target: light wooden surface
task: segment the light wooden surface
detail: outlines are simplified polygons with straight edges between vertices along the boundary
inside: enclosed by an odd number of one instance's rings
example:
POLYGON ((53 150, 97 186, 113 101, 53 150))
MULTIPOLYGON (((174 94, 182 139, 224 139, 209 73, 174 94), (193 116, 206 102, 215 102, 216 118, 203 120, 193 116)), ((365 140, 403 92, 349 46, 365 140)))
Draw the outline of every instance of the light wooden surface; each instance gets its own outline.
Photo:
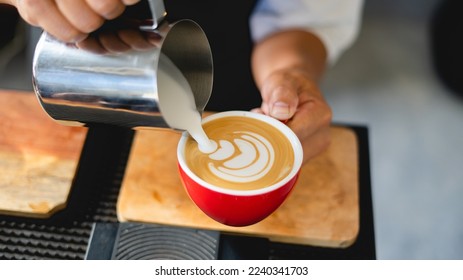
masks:
POLYGON ((5 214, 46 218, 56 211, 65 207, 87 131, 87 128, 63 126, 51 119, 42 109, 34 93, 28 92, 0 91, 0 103, 2 107, 0 111, 0 213, 5 214))
POLYGON ((183 187, 177 172, 176 157, 176 147, 180 136, 178 132, 166 130, 137 131, 132 148, 117 205, 118 220, 123 221, 133 221, 216 230, 232 233, 263 237, 267 237, 273 241, 331 247, 347 247, 355 241, 359 231, 358 166, 356 134, 348 128, 332 127, 332 144, 327 151, 304 166, 298 183, 290 196, 279 209, 266 219, 254 225, 245 227, 229 227, 216 222, 207 216, 192 203, 183 187))

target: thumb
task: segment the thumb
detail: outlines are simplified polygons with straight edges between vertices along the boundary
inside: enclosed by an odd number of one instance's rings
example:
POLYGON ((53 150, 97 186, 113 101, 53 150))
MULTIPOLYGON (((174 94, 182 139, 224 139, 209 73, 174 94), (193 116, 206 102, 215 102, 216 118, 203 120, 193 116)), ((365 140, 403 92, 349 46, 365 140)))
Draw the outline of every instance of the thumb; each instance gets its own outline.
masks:
POLYGON ((298 98, 297 91, 287 86, 280 86, 275 88, 269 92, 266 101, 268 110, 267 114, 279 120, 287 120, 293 117, 296 111, 298 104, 298 98))

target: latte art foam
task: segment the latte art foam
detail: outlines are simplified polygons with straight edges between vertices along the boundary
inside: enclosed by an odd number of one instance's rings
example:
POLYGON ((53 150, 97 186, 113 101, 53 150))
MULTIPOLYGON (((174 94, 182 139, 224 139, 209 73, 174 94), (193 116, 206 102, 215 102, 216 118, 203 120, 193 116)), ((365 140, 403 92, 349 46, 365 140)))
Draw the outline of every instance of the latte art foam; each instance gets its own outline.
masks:
POLYGON ((209 170, 218 177, 231 182, 251 182, 260 179, 267 174, 274 163, 275 157, 275 153, 269 141, 260 135, 251 132, 242 131, 235 132, 236 138, 231 142, 224 140, 219 141, 220 145, 218 150, 208 156, 212 160, 208 165, 209 170))
POLYGON ((292 168, 294 157, 291 143, 279 130, 264 122, 255 119, 243 117, 226 117, 214 120, 203 125, 204 130, 210 139, 217 143, 217 150, 210 154, 202 153, 198 148, 198 144, 190 137, 185 146, 185 153, 187 165, 196 175, 205 181, 217 186, 230 189, 249 190, 266 187, 276 183, 288 175, 292 168))

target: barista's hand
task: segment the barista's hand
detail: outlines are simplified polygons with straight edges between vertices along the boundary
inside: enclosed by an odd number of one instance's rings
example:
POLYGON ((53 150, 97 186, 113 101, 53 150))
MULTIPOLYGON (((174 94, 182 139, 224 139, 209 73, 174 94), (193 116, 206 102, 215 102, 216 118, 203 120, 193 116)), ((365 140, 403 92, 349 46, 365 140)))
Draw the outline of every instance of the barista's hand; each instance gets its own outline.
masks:
POLYGON ((302 144, 304 153, 304 163, 320 153, 329 145, 330 141, 329 126, 331 122, 332 114, 330 107, 328 106, 315 82, 302 70, 293 68, 289 69, 281 69, 276 71, 271 74, 262 82, 261 93, 263 100, 261 107, 252 111, 260 112, 286 122, 286 123, 296 134, 299 138, 302 144))
POLYGON ((103 32, 97 35, 91 35, 76 44, 77 47, 89 51, 100 54, 111 53, 116 54, 125 52, 131 50, 135 50, 142 51, 151 49, 158 46, 161 39, 160 35, 154 32, 146 32, 135 29, 122 29, 120 30, 103 32))
POLYGON ((103 24, 106 19, 113 19, 120 15, 125 9, 125 5, 133 5, 141 0, 5 0, 1 1, 16 6, 22 18, 30 24, 35 26, 39 26, 58 39, 67 42, 79 42, 86 38, 89 33, 96 30, 103 24))

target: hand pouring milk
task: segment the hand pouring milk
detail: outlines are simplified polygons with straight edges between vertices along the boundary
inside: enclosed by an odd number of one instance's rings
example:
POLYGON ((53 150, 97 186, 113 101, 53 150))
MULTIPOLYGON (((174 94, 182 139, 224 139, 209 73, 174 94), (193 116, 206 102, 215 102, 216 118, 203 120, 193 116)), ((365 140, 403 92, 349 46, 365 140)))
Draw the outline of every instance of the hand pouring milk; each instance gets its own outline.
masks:
POLYGON ((158 89, 160 104, 160 110, 162 114, 169 126, 178 129, 186 130, 198 144, 200 151, 204 153, 213 153, 217 148, 217 144, 209 139, 202 128, 201 121, 201 116, 196 107, 193 92, 188 82, 182 73, 168 57, 161 53, 160 55, 158 69, 158 89))

